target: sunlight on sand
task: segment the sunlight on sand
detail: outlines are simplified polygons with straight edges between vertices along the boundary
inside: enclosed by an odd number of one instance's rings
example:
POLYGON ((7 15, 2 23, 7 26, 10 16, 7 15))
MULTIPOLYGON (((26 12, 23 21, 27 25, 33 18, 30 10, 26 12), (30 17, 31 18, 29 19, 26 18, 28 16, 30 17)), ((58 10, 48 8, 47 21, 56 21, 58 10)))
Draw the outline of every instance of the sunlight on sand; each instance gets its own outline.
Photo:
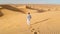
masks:
MULTIPOLYGON (((26 5, 16 5, 18 6, 14 5, 6 5, 4 6, 0 5, 3 9, 1 9, 2 14, 3 13, 2 17, 0 17, 0 34, 60 34, 60 7, 59 9, 60 5, 28 5, 27 4, 28 8, 26 8, 26 5), (29 11, 30 11, 32 17, 31 22, 31 24, 32 28, 30 30, 29 27, 26 22, 26 18, 28 10, 29 11), (7 6, 8 6, 8 7, 7 8, 7 6), (10 6, 10 7, 9 8, 9 6, 10 6), (12 7, 11 8, 11 6, 12 6, 12 7), (12 10, 12 8, 13 8, 13 9, 12 10)), ((0 12, 0 14, 1 14, 1 13, 0 12)))

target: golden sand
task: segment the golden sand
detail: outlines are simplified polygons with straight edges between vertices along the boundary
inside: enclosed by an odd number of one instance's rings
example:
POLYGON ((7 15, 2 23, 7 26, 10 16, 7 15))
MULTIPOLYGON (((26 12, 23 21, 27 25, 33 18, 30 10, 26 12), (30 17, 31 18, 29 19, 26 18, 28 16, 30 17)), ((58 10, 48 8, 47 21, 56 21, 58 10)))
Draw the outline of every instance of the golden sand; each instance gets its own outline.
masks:
MULTIPOLYGON (((0 18, 0 34, 34 34, 34 32, 38 32, 37 33, 38 34, 60 34, 60 7, 59 9, 60 6, 58 5, 32 5, 30 6, 34 9, 30 9, 26 8, 25 9, 26 5, 21 6, 25 8, 20 8, 19 9, 20 5, 16 7, 16 5, 13 5, 14 7, 18 9, 23 11, 24 13, 16 11, 9 10, 4 8, 3 10, 2 8, 2 13, 5 14, 1 17, 0 18), (32 19, 31 20, 31 24, 32 28, 30 29, 28 29, 29 27, 26 22, 26 18, 28 10, 29 11, 31 12, 32 19), (46 11, 40 12, 38 12, 38 8, 39 10, 42 9, 46 11), (48 7, 47 8, 47 6, 48 6, 48 7), (35 11, 35 9, 36 9, 36 10, 35 11), (48 9, 49 9, 49 10, 48 11, 48 9)), ((11 4, 11 6, 12 6, 12 5, 11 4)), ((29 5, 28 4, 28 6, 29 6, 29 5)), ((36 33, 35 33, 35 34, 36 34, 36 33)))

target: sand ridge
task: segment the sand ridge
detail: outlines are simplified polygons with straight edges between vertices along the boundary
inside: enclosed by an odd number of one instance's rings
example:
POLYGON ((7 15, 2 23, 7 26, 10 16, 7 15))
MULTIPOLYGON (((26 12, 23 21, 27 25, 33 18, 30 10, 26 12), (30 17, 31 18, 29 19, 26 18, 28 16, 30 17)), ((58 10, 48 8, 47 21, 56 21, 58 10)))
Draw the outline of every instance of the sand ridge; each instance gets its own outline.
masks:
MULTIPOLYGON (((59 6, 50 6, 48 5, 50 7, 47 7, 47 5, 43 5, 42 7, 41 5, 33 5, 31 7, 28 5, 29 8, 26 8, 26 5, 21 6, 25 8, 18 8, 18 7, 20 7, 20 5, 18 6, 18 5, 17 6, 16 5, 11 5, 11 6, 14 6, 15 7, 15 10, 17 8, 18 10, 22 10, 23 12, 20 11, 14 11, 14 10, 8 9, 6 7, 2 6, 4 8, 2 9, 2 13, 5 14, 2 17, 0 17, 0 34, 34 34, 35 30, 38 34, 60 34, 60 9, 58 8, 59 6), (32 26, 31 30, 28 29, 30 27, 27 25, 27 23, 26 23, 26 16, 27 16, 27 12, 30 11, 32 17, 32 19, 31 19, 31 26, 32 26), (43 12, 40 11, 39 13, 38 10, 44 9, 42 10, 43 12), (57 10, 55 10, 55 8, 57 8, 57 10), (51 10, 51 7, 52 7, 52 10, 51 10), (50 10, 48 11, 48 9, 50 10), (36 6, 38 6, 36 7, 36 6), (53 8, 54 8, 54 9, 53 8), (46 9, 47 9, 47 10, 46 9), (58 9, 59 9, 59 10, 58 9), (45 11, 44 11, 45 10, 45 11)), ((10 6, 10 5, 9 5, 10 6)))

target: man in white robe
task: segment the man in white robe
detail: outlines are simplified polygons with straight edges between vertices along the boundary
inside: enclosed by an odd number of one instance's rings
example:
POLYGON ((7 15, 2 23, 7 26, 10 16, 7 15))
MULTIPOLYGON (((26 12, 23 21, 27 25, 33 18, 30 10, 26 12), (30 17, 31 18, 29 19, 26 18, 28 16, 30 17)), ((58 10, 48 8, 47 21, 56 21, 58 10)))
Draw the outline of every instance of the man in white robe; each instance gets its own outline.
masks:
POLYGON ((29 12, 27 15, 27 23, 30 27, 30 24, 31 16, 29 12))

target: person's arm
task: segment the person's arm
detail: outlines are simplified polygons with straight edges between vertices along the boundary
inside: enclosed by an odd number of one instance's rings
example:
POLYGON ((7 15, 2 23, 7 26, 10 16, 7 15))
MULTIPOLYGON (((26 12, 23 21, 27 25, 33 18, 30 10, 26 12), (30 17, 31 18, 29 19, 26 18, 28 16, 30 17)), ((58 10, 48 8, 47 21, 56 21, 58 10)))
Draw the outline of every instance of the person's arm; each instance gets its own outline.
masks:
POLYGON ((30 18, 33 18, 31 16, 30 14, 30 18))

